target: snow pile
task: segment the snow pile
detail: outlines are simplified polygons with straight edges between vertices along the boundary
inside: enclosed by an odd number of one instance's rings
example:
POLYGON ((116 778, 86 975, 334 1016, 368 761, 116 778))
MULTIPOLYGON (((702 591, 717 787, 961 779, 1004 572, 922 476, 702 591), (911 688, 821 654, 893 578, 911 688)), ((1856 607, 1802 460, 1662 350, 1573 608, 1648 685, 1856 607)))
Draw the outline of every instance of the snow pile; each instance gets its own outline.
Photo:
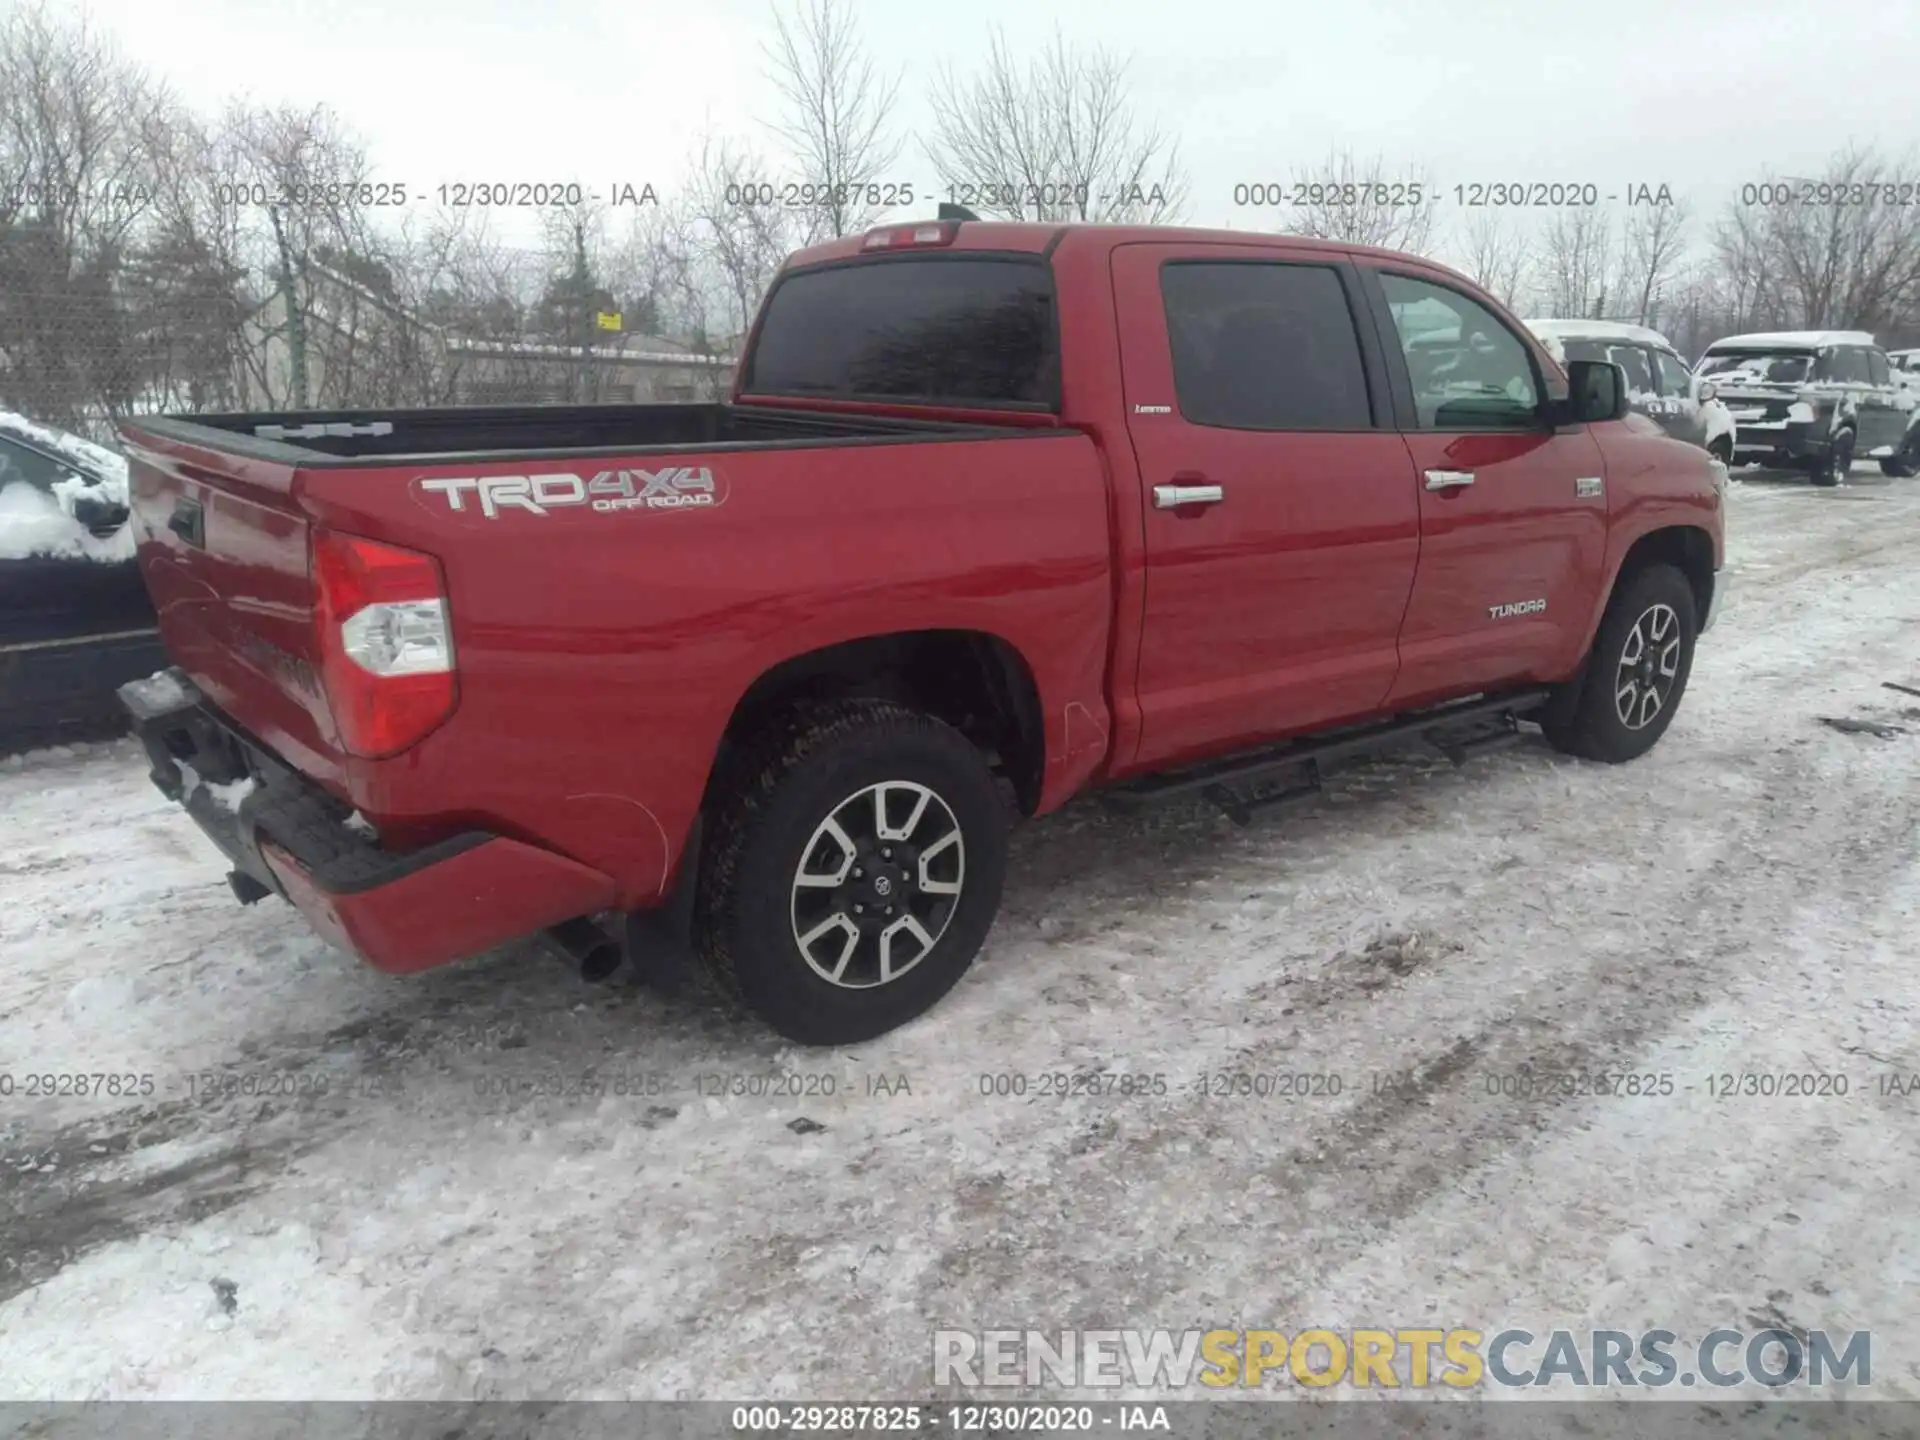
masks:
POLYGON ((131 525, 123 525, 107 539, 96 537, 70 513, 61 496, 49 493, 26 481, 17 481, 0 488, 0 560, 42 556, 88 559, 112 564, 133 559, 135 544, 131 525))
POLYGON ((175 764, 184 782, 182 801, 188 800, 199 790, 204 788, 217 806, 228 813, 237 814, 243 801, 257 789, 257 781, 251 777, 223 783, 212 782, 205 779, 186 761, 175 759, 175 764))
POLYGON ((73 435, 49 429, 13 412, 0 411, 0 435, 13 435, 41 449, 57 454, 70 461, 81 476, 98 477, 97 487, 81 480, 85 488, 98 490, 102 497, 120 504, 128 503, 128 469, 124 457, 107 448, 73 435))
POLYGON ((0 560, 42 556, 85 559, 114 564, 133 559, 135 543, 130 523, 105 539, 95 536, 76 516, 81 498, 124 507, 129 503, 128 471, 124 458, 92 442, 48 429, 11 412, 0 412, 0 436, 14 436, 70 463, 74 470, 45 490, 22 479, 0 486, 0 560))
POLYGON ((193 698, 172 672, 163 669, 147 677, 126 683, 120 687, 120 693, 138 701, 152 713, 157 714, 176 709, 191 702, 193 698))

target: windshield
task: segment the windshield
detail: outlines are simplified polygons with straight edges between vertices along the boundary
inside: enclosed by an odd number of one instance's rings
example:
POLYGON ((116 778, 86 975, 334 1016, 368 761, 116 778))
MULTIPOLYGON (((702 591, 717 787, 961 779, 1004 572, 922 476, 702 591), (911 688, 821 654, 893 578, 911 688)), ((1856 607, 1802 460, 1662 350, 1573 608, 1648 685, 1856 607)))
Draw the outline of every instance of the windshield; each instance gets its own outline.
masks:
POLYGON ((1741 377, 1767 383, 1784 384, 1802 384, 1811 378, 1815 356, 1806 352, 1770 351, 1709 354, 1701 363, 1700 374, 1727 378, 1741 377))

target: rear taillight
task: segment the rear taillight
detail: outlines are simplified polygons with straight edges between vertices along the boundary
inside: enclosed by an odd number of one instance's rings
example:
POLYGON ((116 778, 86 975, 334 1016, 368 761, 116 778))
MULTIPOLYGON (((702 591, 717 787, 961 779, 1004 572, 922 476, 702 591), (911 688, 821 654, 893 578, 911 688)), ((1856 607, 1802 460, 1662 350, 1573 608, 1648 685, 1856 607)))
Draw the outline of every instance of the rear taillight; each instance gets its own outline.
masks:
POLYGON ((455 668, 449 614, 439 565, 430 555, 347 534, 315 528, 311 542, 312 573, 316 594, 315 618, 326 696, 345 749, 369 759, 395 754, 420 740, 451 713, 456 699, 455 668))

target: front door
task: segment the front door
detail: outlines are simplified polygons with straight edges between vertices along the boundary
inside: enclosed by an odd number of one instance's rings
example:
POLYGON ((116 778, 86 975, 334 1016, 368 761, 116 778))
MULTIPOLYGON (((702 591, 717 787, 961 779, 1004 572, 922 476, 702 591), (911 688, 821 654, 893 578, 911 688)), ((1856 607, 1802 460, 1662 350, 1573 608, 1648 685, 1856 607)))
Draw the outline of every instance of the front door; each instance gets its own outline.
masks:
POLYGON ((1517 329, 1478 300, 1442 282, 1396 271, 1382 264, 1365 269, 1403 353, 1395 358, 1412 401, 1403 432, 1419 476, 1421 552, 1411 600, 1400 638, 1400 669, 1388 703, 1399 708, 1534 679, 1559 678, 1580 646, 1603 580, 1607 523, 1604 456, 1585 427, 1554 428, 1543 419, 1544 374, 1517 329))
POLYGON ((1653 417, 1672 437, 1703 448, 1706 442, 1705 421, 1694 378, 1676 353, 1655 348, 1651 350, 1656 391, 1653 417))
POLYGON ((1407 447, 1392 428, 1380 342, 1355 321, 1366 313, 1355 273, 1343 260, 1278 243, 1134 244, 1116 248, 1113 267, 1129 433, 1141 474, 1146 556, 1145 600, 1136 680, 1143 732, 1131 768, 1150 768, 1367 715, 1383 703, 1397 669, 1396 637, 1411 589, 1419 544, 1417 488, 1407 447))

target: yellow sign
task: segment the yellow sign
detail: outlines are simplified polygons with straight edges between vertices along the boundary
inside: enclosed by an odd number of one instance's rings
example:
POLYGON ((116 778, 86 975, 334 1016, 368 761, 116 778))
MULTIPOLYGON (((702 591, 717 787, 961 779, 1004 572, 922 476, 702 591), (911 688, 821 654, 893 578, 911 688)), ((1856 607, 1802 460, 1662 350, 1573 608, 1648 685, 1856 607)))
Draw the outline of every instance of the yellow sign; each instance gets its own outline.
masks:
POLYGON ((603 330, 618 332, 622 329, 623 317, 620 313, 610 313, 600 312, 596 314, 597 327, 603 330))

